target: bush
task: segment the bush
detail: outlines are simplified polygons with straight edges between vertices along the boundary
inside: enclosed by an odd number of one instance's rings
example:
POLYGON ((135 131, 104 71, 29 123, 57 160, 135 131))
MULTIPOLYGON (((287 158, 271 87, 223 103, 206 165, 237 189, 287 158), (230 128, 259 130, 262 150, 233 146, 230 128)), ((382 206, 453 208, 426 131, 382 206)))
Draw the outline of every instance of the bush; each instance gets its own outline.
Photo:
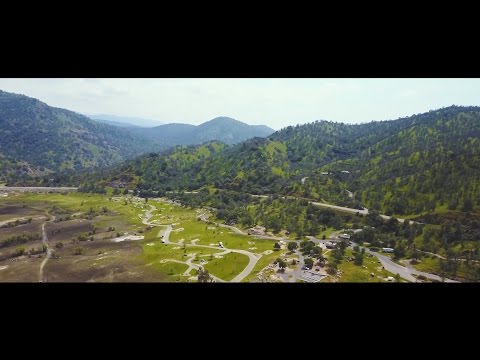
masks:
POLYGON ((75 255, 83 255, 85 251, 85 249, 81 247, 77 247, 76 249, 75 247, 74 254, 75 255))
POLYGON ((12 257, 16 257, 21 256, 25 253, 26 250, 25 247, 18 247, 18 249, 17 247, 12 255, 12 257))

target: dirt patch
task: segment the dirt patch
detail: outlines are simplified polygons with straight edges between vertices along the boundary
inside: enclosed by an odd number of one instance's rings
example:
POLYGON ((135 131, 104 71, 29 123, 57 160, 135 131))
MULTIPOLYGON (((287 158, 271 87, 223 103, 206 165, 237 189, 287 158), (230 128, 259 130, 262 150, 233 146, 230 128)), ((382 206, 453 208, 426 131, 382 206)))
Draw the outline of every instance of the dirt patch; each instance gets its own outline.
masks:
POLYGON ((107 242, 101 243, 95 242, 85 242, 81 244, 85 249, 84 255, 77 256, 72 255, 72 251, 77 245, 62 249, 60 259, 51 259, 44 268, 44 274, 49 282, 130 282, 167 281, 167 276, 151 268, 146 266, 139 256, 143 253, 141 245, 137 241, 131 242, 126 241, 118 243, 107 242))
POLYGON ((0 206, 0 218, 6 215, 9 216, 14 217, 32 215, 37 215, 44 214, 44 212, 40 210, 34 209, 30 207, 21 205, 2 205, 4 206, 0 206))
POLYGON ((49 221, 46 225, 47 236, 48 236, 50 242, 69 241, 81 234, 86 233, 93 232, 93 226, 91 220, 79 219, 73 220, 53 223, 49 221))
POLYGON ((266 250, 261 254, 266 255, 268 255, 273 253, 273 250, 266 250))
POLYGON ((141 240, 145 238, 144 237, 142 234, 141 236, 137 235, 125 235, 123 236, 114 238, 112 241, 118 243, 118 242, 129 241, 141 240))

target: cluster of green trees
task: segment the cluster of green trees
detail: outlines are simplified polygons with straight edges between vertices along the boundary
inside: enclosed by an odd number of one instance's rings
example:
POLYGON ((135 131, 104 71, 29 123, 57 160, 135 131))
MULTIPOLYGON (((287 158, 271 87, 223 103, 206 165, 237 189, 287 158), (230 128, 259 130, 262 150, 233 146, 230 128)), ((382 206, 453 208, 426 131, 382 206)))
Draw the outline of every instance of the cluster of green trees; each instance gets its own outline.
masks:
POLYGON ((0 242, 0 248, 2 248, 10 246, 29 242, 30 241, 37 241, 42 239, 42 238, 41 234, 37 233, 30 233, 28 234, 14 235, 7 238, 1 241, 0 242))
POLYGON ((206 187, 245 194, 279 194, 333 202, 337 204, 358 208, 366 207, 395 215, 419 214, 443 207, 453 210, 472 212, 480 205, 480 169, 477 165, 480 159, 479 132, 480 108, 450 107, 440 110, 396 120, 353 125, 322 121, 286 128, 273 134, 268 138, 254 138, 239 144, 230 146, 215 142, 198 146, 178 147, 159 154, 146 155, 104 172, 97 182, 105 181, 120 176, 130 178, 142 196, 168 195, 172 192, 191 191, 206 187), (349 195, 348 190, 353 192, 354 196, 349 195))

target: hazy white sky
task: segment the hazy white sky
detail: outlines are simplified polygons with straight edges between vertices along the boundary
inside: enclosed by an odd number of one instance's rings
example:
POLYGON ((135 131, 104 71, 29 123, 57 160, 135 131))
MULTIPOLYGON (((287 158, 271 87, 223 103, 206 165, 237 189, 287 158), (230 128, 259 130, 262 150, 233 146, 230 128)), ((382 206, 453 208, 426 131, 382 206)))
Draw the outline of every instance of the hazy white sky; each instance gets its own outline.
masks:
POLYGON ((178 122, 199 124, 218 116, 228 116, 250 124, 264 124, 278 130, 283 127, 322 119, 352 123, 393 119, 451 105, 480 105, 480 79, 320 79, 265 79, 259 78, 221 79, 143 79, 117 79, 113 78, 99 79, 55 79, 24 79, 2 78, 0 82, 0 90, 18 93, 37 98, 51 106, 60 107, 86 114, 105 114, 146 118, 167 122, 178 122))

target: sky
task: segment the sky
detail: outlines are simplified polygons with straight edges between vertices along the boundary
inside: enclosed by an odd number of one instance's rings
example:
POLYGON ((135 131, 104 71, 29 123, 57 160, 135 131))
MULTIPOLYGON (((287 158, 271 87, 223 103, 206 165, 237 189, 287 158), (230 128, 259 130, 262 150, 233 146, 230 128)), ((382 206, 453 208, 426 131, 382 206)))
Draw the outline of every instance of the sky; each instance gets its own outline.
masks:
POLYGON ((28 79, 0 78, 0 90, 22 94, 36 98, 52 106, 64 108, 83 114, 104 114, 152 119, 167 123, 188 123, 197 125, 219 116, 227 116, 251 124, 263 124, 278 130, 289 125, 301 124, 318 120, 328 120, 349 123, 361 123, 376 120, 390 120, 452 105, 480 105, 480 79, 423 79, 327 78, 211 78, 161 78, 157 79, 139 78, 118 79, 114 78, 44 78, 28 79))

